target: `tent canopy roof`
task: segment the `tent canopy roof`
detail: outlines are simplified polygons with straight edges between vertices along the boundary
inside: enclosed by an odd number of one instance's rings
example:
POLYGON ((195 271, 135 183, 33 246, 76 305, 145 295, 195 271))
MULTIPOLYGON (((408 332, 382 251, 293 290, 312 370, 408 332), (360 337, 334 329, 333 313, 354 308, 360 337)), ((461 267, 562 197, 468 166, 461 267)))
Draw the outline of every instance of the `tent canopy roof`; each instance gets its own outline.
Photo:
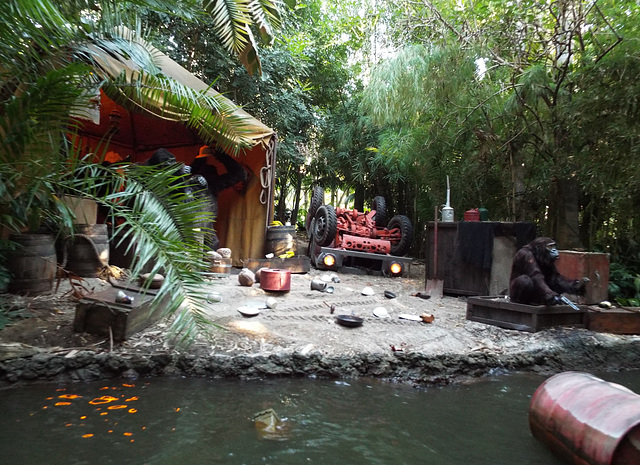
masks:
POLYGON ((102 40, 87 44, 82 50, 93 66, 102 89, 109 98, 131 112, 151 117, 159 124, 158 120, 177 123, 196 132, 200 140, 208 145, 218 141, 230 154, 262 143, 266 147, 274 131, 246 112, 230 100, 220 94, 156 48, 136 36, 129 30, 122 28, 121 33, 124 39, 109 41, 102 40), (195 105, 184 105, 191 100, 195 105))

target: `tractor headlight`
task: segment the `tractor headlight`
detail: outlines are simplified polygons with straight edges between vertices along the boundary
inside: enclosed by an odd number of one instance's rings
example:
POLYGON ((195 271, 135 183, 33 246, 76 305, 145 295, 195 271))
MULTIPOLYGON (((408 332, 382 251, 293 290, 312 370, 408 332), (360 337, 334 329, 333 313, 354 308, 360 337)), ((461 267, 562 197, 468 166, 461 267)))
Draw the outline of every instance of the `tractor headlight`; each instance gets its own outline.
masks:
POLYGON ((401 264, 402 263, 396 262, 395 261, 390 264, 389 268, 389 272, 391 276, 399 276, 402 274, 403 268, 401 264))
POLYGON ((321 259, 323 264, 327 267, 331 268, 335 266, 336 262, 336 258, 333 254, 327 253, 323 255, 321 259))

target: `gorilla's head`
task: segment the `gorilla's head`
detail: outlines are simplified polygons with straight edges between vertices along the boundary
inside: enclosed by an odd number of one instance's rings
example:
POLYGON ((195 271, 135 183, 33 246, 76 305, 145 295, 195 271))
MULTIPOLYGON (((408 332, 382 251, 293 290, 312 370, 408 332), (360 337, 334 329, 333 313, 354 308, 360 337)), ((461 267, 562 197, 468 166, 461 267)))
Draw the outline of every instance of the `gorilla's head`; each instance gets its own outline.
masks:
POLYGON ((172 165, 176 165, 176 175, 180 175, 182 176, 190 174, 192 168, 182 163, 178 163, 173 153, 163 148, 160 148, 154 152, 150 158, 144 162, 145 165, 152 166, 158 166, 164 168, 172 165))
POLYGON ((559 257, 559 253, 556 247, 556 243, 553 239, 546 237, 540 237, 528 244, 528 245, 537 261, 540 266, 551 266, 555 260, 559 257))

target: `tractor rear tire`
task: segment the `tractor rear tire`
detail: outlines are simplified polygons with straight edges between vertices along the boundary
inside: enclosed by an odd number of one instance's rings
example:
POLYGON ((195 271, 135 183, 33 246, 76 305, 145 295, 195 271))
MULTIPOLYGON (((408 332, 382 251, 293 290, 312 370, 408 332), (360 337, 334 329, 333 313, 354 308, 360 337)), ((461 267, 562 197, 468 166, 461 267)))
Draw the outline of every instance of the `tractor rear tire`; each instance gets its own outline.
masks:
POLYGON ((386 228, 390 231, 397 228, 400 229, 401 236, 399 240, 392 240, 391 245, 390 254, 396 256, 403 256, 407 254, 412 244, 413 236, 413 227, 409 218, 403 215, 397 215, 392 218, 386 228))
POLYGON ((386 199, 382 196, 377 196, 373 198, 372 209, 376 211, 375 218, 374 216, 376 226, 380 228, 384 227, 387 221, 386 206, 386 199))
POLYGON ((312 234, 311 224, 314 218, 319 207, 323 204, 324 198, 324 189, 319 186, 314 186, 312 190, 310 203, 306 218, 305 224, 308 235, 312 234))
POLYGON ((329 205, 322 205, 317 210, 314 221, 314 229, 313 233, 316 244, 321 247, 325 247, 330 245, 335 240, 337 232, 337 216, 334 208, 329 205))

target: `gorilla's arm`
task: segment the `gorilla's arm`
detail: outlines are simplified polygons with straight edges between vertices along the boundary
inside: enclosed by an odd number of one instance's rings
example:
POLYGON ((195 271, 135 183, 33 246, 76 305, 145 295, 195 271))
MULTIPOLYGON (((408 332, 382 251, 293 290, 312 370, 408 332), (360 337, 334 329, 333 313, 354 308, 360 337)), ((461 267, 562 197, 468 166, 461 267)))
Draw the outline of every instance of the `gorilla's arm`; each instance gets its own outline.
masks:
POLYGON ((248 175, 245 169, 232 157, 220 150, 215 150, 214 157, 222 163, 228 172, 222 174, 217 177, 214 187, 217 193, 234 185, 239 182, 247 180, 248 175))
POLYGON ((559 273, 554 266, 554 272, 548 279, 549 287, 559 294, 565 293, 583 295, 585 291, 586 284, 589 280, 570 280, 559 273))

